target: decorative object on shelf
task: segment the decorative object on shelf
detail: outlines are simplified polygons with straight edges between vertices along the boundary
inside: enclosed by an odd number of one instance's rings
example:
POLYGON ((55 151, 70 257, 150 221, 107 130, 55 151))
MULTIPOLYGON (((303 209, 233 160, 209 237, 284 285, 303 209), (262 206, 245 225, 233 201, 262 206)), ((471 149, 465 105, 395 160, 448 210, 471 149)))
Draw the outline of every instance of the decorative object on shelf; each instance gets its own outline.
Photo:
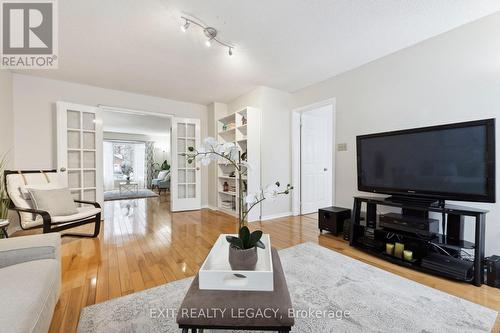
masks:
POLYGON ((236 177, 235 171, 232 171, 229 175, 229 177, 236 177))
POLYGON ((207 26, 198 21, 193 19, 194 18, 189 18, 185 16, 181 16, 185 23, 181 25, 181 31, 186 32, 192 23, 202 29, 207 39, 205 43, 207 47, 211 47, 214 41, 222 46, 229 48, 228 49, 228 55, 231 56, 233 55, 234 46, 217 38, 218 32, 215 28, 207 26))
POLYGON ((413 252, 409 250, 404 250, 403 253, 403 257, 405 261, 410 261, 410 263, 413 259, 413 252))
POLYGON ((226 235, 226 240, 230 243, 229 254, 229 261, 230 265, 233 270, 254 270, 258 260, 257 251, 257 247, 265 249, 265 245, 261 242, 262 234, 263 234, 261 230, 257 230, 251 233, 247 226, 245 226, 240 229, 238 237, 226 235))
POLYGON ((228 192, 229 190, 229 184, 226 182, 224 182, 223 186, 223 190, 224 192, 228 192))
POLYGON ((392 256, 394 253, 394 249, 395 245, 392 243, 386 243, 386 252, 387 254, 392 256))
POLYGON ((245 126, 247 123, 247 118, 244 116, 243 115, 241 121, 243 126, 245 126))
POLYGON ((227 124, 223 124, 222 129, 222 131, 227 131, 228 127, 228 125, 227 124))
MULTIPOLYGON (((222 160, 234 166, 237 173, 238 173, 239 189, 238 229, 239 237, 246 240, 247 232, 249 233, 247 226, 247 218, 251 209, 268 198, 275 198, 281 195, 288 195, 293 188, 289 183, 285 189, 280 190, 280 183, 278 182, 272 185, 268 185, 265 189, 261 189, 258 193, 249 193, 244 199, 244 186, 243 178, 247 173, 249 166, 248 162, 242 161, 240 148, 232 142, 220 144, 213 138, 209 137, 204 140, 204 145, 197 150, 193 147, 188 147, 188 153, 184 154, 188 157, 187 163, 192 164, 195 158, 199 159, 202 165, 208 166, 212 161, 218 161, 222 160)), ((243 262, 247 256, 250 263, 254 260, 254 255, 257 256, 256 249, 249 251, 243 246, 239 248, 233 246, 232 241, 229 256, 230 260, 237 262, 243 262)), ((249 245, 253 244, 254 248, 262 236, 262 231, 255 231, 250 237, 249 243, 243 243, 249 245)))
POLYGON ((404 244, 396 242, 395 244, 394 251, 394 256, 398 258, 403 258, 404 244))

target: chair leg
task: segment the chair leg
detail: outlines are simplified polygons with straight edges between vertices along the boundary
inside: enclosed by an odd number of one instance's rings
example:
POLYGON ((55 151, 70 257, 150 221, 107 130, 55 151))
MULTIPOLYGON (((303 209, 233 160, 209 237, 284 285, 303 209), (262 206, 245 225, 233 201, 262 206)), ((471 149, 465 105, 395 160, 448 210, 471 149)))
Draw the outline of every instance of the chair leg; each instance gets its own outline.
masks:
POLYGON ((4 234, 5 238, 9 238, 7 230, 7 228, 2 228, 2 233, 4 234))
POLYGON ((92 234, 72 233, 67 233, 61 234, 61 237, 69 237, 88 238, 94 238, 98 236, 100 232, 101 217, 101 213, 98 213, 94 221, 94 233, 92 234))

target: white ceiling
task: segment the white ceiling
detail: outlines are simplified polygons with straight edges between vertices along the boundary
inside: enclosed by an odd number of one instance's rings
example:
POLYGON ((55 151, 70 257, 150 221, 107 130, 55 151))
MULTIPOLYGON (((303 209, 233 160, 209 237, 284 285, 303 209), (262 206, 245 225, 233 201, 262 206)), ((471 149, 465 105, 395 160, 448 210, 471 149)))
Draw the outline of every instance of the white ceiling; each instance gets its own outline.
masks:
POLYGON ((165 117, 143 114, 134 114, 110 111, 102 111, 103 129, 106 132, 146 135, 155 137, 159 136, 166 137, 170 135, 171 120, 170 117, 165 117))
POLYGON ((31 74, 104 87, 205 104, 214 101, 227 101, 254 88, 259 84, 291 92, 341 73, 476 19, 500 10, 500 0, 260 0, 59 0, 59 69, 32 72, 31 74), (237 45, 233 57, 228 57, 226 49, 216 46, 207 49, 201 31, 192 27, 185 33, 180 32, 181 12, 197 17, 218 30, 221 38, 237 45))

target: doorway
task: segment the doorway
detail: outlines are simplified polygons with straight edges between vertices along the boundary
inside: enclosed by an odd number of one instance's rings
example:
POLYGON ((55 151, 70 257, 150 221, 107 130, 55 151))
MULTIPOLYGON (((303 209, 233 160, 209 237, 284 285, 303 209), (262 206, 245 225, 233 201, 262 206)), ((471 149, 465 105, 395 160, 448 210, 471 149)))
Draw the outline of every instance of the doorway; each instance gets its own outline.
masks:
POLYGON ((293 215, 302 215, 316 213, 320 208, 332 206, 334 202, 335 148, 335 100, 329 100, 295 110, 292 117, 292 141, 293 149, 292 154, 293 182, 296 189, 293 194, 293 215))
POLYGON ((160 202, 169 202, 170 186, 171 142, 171 116, 160 116, 126 110, 108 109, 101 107, 103 123, 103 170, 104 200, 108 201, 155 197, 160 197, 160 202))

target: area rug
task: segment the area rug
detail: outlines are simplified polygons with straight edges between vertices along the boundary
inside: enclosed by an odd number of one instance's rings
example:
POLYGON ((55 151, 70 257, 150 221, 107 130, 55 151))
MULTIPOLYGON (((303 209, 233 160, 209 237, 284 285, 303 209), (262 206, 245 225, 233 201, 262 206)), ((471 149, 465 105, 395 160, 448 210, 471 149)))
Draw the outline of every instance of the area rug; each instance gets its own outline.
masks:
POLYGON ((148 189, 140 189, 136 192, 131 192, 127 191, 120 193, 120 191, 119 190, 107 191, 104 192, 104 201, 122 200, 129 199, 147 198, 152 197, 156 197, 160 196, 156 193, 148 189))
MULTIPOLYGON (((436 332, 470 333, 491 331, 497 315, 495 311, 423 285, 377 268, 312 243, 306 243, 279 251, 291 296, 295 315, 294 332, 414 332, 425 333, 436 332)), ((180 332, 175 322, 175 311, 179 306, 192 280, 188 278, 84 308, 81 314, 78 329, 79 333, 90 332, 180 332)))

